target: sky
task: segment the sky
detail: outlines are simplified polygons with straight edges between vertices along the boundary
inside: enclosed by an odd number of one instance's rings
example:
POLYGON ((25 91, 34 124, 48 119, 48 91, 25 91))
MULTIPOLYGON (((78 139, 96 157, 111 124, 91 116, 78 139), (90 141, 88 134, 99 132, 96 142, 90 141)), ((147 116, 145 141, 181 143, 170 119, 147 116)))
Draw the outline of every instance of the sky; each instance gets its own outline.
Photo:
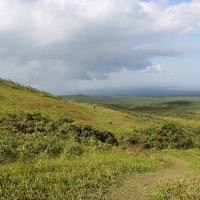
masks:
POLYGON ((158 86, 163 87, 200 88, 200 0, 8 0, 0 0, 0 77, 49 92, 56 95, 73 94, 89 89, 112 87, 158 86))

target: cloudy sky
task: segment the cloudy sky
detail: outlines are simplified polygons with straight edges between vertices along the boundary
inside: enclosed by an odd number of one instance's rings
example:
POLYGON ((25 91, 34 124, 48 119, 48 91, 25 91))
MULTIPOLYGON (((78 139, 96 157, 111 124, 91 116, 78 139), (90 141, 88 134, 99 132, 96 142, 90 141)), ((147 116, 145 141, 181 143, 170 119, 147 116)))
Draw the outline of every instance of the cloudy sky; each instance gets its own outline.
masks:
POLYGON ((11 80, 56 94, 69 94, 86 89, 97 88, 144 85, 149 86, 161 86, 200 87, 200 0, 8 0, 0 0, 0 77, 11 80))

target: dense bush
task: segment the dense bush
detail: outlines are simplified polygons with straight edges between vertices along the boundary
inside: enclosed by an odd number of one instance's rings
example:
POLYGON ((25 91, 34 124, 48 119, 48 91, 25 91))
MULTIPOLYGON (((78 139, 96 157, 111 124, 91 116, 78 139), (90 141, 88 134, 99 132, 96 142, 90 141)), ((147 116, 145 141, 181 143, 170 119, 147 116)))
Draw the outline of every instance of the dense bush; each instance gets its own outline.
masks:
POLYGON ((54 138, 51 139, 51 141, 49 141, 47 149, 47 155, 49 155, 51 157, 55 157, 59 155, 63 152, 64 148, 64 146, 63 142, 54 137, 54 138))
POLYGON ((83 146, 77 143, 70 143, 72 144, 68 145, 67 149, 66 147, 65 155, 70 156, 78 156, 82 155, 85 151, 83 147, 81 147, 83 146))
POLYGON ((18 158, 18 153, 15 148, 13 148, 12 142, 9 142, 11 141, 1 139, 0 142, 0 163, 2 163, 5 161, 3 160, 12 161, 16 160, 17 156, 18 158))
POLYGON ((31 113, 29 112, 20 111, 12 113, 7 113, 0 117, 0 129, 9 131, 11 133, 20 133, 29 134, 37 132, 46 134, 54 132, 60 128, 63 124, 67 124, 72 122, 74 121, 70 118, 64 117, 59 117, 59 118, 55 120, 46 115, 45 116, 40 113, 41 112, 35 112, 31 113))
POLYGON ((76 136, 77 140, 81 141, 85 141, 86 137, 87 138, 95 137, 98 140, 104 143, 107 143, 113 145, 118 145, 118 142, 114 135, 110 132, 106 130, 102 131, 99 130, 90 125, 82 123, 78 122, 80 123, 72 123, 68 125, 68 130, 70 131, 74 131, 78 134, 76 136))
POLYGON ((154 125, 146 127, 141 129, 137 129, 133 130, 133 132, 129 134, 125 137, 123 137, 122 141, 129 145, 137 145, 145 149, 156 148, 162 149, 165 148, 186 148, 199 147, 199 140, 196 133, 193 131, 186 129, 174 123, 167 123, 160 126, 156 126, 154 125))
POLYGON ((49 157, 56 157, 62 155, 70 156, 71 155, 80 156, 86 151, 84 146, 92 146, 96 148, 96 146, 101 146, 103 143, 111 145, 117 145, 118 141, 113 134, 107 131, 102 131, 95 128, 87 124, 74 122, 71 118, 63 117, 58 117, 57 119, 53 119, 46 115, 42 115, 40 112, 36 112, 32 113, 23 111, 16 111, 18 112, 4 114, 0 118, 0 163, 4 163, 12 161, 19 160, 35 159, 36 157, 41 155, 49 157))

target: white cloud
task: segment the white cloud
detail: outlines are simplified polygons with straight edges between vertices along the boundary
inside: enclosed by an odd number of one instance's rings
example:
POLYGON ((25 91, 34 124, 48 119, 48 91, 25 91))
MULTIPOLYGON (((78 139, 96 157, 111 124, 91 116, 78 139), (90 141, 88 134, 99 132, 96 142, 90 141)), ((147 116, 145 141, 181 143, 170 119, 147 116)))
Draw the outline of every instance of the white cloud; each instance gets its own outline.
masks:
POLYGON ((194 49, 194 45, 190 43, 189 37, 191 33, 195 34, 199 31, 200 1, 194 0, 192 2, 173 5, 168 5, 167 0, 163 1, 151 1, 147 3, 136 0, 52 0, 34 0, 29 1, 21 0, 0 0, 0 40, 1 44, 0 51, 0 76, 29 84, 42 81, 42 83, 51 79, 55 81, 77 79, 89 80, 104 79, 108 78, 109 74, 121 71, 125 68, 128 70, 139 71, 144 73, 163 72, 160 65, 154 66, 151 60, 157 56, 176 56, 194 49), (181 40, 185 40, 187 44, 182 44, 181 40))
POLYGON ((159 73, 163 72, 163 70, 161 66, 162 65, 157 64, 159 65, 151 66, 149 66, 142 70, 139 70, 139 72, 143 73, 149 75, 147 74, 155 73, 159 73))

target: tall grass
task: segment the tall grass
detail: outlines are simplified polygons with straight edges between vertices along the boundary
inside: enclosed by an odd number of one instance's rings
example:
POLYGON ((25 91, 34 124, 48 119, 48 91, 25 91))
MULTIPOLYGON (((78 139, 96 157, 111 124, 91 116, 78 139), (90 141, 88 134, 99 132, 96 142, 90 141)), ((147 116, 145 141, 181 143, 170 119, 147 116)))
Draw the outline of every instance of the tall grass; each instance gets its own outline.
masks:
POLYGON ((195 200, 200 199, 200 170, 199 172, 200 166, 200 153, 199 149, 191 149, 187 150, 164 150, 163 153, 168 154, 175 156, 184 162, 185 162, 188 167, 189 171, 188 172, 185 176, 161 182, 155 185, 150 188, 149 193, 150 199, 155 200, 189 200, 187 199, 195 200))
POLYGON ((84 154, 81 156, 69 157, 65 155, 53 159, 51 158, 43 158, 32 161, 24 162, 19 162, 7 164, 0 167, 0 195, 2 200, 20 199, 89 199, 102 199, 103 193, 104 195, 110 185, 116 184, 120 177, 130 173, 143 173, 149 171, 154 171, 165 167, 169 164, 158 157, 153 158, 148 154, 129 154, 114 149, 101 152, 100 151, 84 154))
POLYGON ((150 191, 150 199, 155 200, 191 200, 196 200, 200 199, 200 180, 199 171, 196 171, 186 177, 181 178, 174 180, 173 180, 158 184, 153 188, 150 191))

